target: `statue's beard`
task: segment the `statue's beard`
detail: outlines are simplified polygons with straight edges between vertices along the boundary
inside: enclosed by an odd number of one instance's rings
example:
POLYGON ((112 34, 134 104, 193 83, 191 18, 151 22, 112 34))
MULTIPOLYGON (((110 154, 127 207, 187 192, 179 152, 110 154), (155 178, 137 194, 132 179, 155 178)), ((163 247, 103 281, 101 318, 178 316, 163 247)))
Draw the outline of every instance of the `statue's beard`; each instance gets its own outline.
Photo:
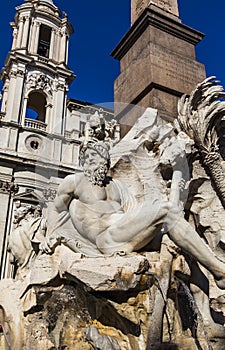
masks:
POLYGON ((84 175, 87 176, 88 180, 94 185, 103 186, 105 181, 106 176, 108 171, 108 167, 106 163, 104 164, 100 164, 97 169, 85 169, 84 171, 84 175))

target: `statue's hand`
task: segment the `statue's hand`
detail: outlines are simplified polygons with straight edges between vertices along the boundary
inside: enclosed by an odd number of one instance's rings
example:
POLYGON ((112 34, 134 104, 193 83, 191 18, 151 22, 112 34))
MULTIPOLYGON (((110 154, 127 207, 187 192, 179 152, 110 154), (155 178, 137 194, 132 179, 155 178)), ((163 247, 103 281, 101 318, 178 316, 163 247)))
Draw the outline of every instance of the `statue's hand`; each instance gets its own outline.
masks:
POLYGON ((49 239, 45 237, 45 239, 40 243, 39 248, 42 253, 50 254, 52 251, 52 249, 50 245, 49 239))
POLYGON ((43 238, 45 239, 40 243, 39 248, 42 253, 51 254, 54 250, 55 246, 59 244, 60 240, 60 237, 57 235, 52 234, 54 235, 47 237, 43 238))

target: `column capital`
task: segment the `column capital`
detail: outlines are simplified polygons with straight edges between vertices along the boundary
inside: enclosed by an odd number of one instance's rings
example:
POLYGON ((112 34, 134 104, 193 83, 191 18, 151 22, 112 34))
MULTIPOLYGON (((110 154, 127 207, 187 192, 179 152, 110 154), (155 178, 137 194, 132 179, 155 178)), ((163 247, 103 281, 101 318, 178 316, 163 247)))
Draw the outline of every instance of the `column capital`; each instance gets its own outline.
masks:
POLYGON ((0 193, 11 194, 9 193, 15 194, 17 193, 19 189, 18 185, 13 182, 3 181, 5 180, 0 180, 0 193))
POLYGON ((19 24, 24 22, 24 17, 20 16, 22 17, 19 17, 18 22, 19 24))

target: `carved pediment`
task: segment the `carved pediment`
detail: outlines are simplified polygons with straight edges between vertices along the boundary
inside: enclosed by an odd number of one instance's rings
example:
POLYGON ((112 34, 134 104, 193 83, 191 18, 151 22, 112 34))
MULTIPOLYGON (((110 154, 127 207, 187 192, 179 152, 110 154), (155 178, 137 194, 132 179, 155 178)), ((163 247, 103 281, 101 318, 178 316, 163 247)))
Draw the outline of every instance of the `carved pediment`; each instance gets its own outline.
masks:
POLYGON ((27 77, 27 90, 33 89, 38 90, 43 90, 47 93, 51 95, 52 95, 53 91, 53 80, 51 79, 46 75, 42 73, 29 73, 27 77))
POLYGON ((36 205, 39 204, 43 204, 45 203, 45 199, 36 194, 35 191, 31 190, 32 191, 27 191, 20 193, 13 197, 16 202, 18 200, 22 202, 23 203, 32 204, 36 205))

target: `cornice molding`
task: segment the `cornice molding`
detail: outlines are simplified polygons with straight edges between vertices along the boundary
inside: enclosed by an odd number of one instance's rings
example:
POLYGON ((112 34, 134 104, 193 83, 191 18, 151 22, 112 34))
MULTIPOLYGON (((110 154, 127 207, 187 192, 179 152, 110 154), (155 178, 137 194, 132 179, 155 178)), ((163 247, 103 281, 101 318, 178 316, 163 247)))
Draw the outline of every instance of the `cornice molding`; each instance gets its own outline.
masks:
POLYGON ((143 12, 124 36, 119 43, 111 53, 111 56, 119 61, 123 57, 134 44, 146 29, 150 26, 152 26, 170 34, 194 45, 200 42, 203 38, 204 34, 192 28, 187 26, 176 20, 170 17, 165 15, 162 11, 156 11, 155 8, 146 8, 143 12))
POLYGON ((33 159, 31 159, 19 156, 15 151, 14 154, 0 150, 1 163, 2 167, 4 163, 7 164, 7 163, 12 164, 16 167, 17 166, 21 166, 24 168, 28 168, 32 170, 36 168, 38 164, 38 169, 47 169, 50 171, 56 171, 64 177, 69 174, 74 174, 75 172, 79 172, 82 170, 78 167, 71 167, 64 164, 63 165, 59 164, 55 164, 48 162, 41 161, 39 160, 37 165, 37 160, 33 159))

